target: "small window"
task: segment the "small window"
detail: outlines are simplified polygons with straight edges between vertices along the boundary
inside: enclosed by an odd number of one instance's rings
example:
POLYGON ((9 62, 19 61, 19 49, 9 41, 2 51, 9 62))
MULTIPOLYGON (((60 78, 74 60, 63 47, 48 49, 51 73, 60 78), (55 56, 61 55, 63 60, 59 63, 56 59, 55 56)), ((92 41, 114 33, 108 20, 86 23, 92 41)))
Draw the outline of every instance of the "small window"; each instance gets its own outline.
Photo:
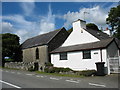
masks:
POLYGON ((64 53, 60 53, 60 60, 67 60, 67 53, 66 52, 64 53))
POLYGON ((83 51, 83 59, 91 59, 91 51, 89 50, 85 50, 87 51, 83 51))
POLYGON ((36 48, 36 59, 39 59, 39 50, 40 49, 36 48))

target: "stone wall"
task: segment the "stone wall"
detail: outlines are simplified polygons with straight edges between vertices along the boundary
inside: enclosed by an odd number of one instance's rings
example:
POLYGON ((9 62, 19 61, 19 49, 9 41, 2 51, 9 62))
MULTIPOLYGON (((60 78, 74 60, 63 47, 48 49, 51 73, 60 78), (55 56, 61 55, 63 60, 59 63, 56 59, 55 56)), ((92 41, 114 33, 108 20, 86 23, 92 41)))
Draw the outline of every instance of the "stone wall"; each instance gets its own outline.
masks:
POLYGON ((29 69, 32 65, 34 69, 34 62, 25 63, 23 62, 6 62, 5 65, 5 67, 10 68, 20 69, 24 70, 28 70, 28 67, 29 69))
POLYGON ((24 63, 37 62, 41 64, 42 65, 44 65, 45 62, 48 62, 48 49, 47 45, 42 45, 44 46, 39 46, 26 49, 21 50, 23 51, 23 61, 24 63), (39 59, 36 59, 36 51, 37 47, 39 50, 39 59))

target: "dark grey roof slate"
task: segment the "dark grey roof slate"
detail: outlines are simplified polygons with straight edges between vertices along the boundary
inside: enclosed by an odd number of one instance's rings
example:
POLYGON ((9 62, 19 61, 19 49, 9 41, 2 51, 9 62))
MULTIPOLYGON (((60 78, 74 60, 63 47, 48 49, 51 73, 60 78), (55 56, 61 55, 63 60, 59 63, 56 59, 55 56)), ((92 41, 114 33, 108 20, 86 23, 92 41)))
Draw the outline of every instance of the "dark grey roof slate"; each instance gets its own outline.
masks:
POLYGON ((115 38, 108 38, 110 39, 102 40, 97 42, 82 44, 74 45, 70 46, 60 47, 51 52, 52 53, 66 52, 78 51, 85 50, 98 49, 107 47, 114 39, 115 38))
POLYGON ((110 36, 103 32, 98 30, 86 29, 85 30, 100 40, 106 39, 110 38, 110 36))
POLYGON ((115 40, 119 48, 120 48, 120 40, 116 38, 115 39, 115 40))
MULTIPOLYGON (((111 38, 109 35, 103 32, 98 30, 95 30, 88 28, 86 29, 84 29, 95 37, 99 39, 100 40, 111 38)), ((73 29, 74 28, 72 28, 67 31, 70 33, 72 33, 73 29)))
POLYGON ((32 38, 27 39, 22 45, 21 44, 22 49, 28 48, 41 45, 45 45, 49 43, 50 40, 54 37, 55 37, 56 34, 60 32, 63 28, 59 29, 58 29, 54 31, 53 31, 43 34, 37 36, 32 38))

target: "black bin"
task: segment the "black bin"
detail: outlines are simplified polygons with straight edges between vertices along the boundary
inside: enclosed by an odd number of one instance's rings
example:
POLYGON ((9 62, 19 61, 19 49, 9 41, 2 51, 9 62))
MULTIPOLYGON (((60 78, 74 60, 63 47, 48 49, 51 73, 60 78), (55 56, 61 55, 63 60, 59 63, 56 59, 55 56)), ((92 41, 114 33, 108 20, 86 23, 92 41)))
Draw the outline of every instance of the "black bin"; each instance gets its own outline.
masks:
POLYGON ((105 62, 96 62, 95 65, 96 63, 97 71, 97 75, 100 76, 104 76, 105 75, 104 71, 105 73, 104 68, 104 66, 105 62))

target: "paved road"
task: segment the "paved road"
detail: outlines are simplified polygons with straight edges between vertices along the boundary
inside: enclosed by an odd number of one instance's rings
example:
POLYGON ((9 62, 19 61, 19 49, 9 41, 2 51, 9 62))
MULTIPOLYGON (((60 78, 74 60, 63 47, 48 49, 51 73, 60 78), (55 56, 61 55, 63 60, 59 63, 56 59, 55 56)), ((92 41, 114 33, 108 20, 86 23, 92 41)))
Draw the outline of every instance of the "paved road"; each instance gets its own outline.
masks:
POLYGON ((2 71, 2 79, 0 79, 0 83, 2 83, 2 88, 118 88, 118 77, 117 75, 113 75, 101 77, 89 77, 79 78, 63 77, 49 75, 37 74, 33 72, 30 72, 18 70, 11 70, 5 69, 1 70, 0 68, 0 71, 2 71))

